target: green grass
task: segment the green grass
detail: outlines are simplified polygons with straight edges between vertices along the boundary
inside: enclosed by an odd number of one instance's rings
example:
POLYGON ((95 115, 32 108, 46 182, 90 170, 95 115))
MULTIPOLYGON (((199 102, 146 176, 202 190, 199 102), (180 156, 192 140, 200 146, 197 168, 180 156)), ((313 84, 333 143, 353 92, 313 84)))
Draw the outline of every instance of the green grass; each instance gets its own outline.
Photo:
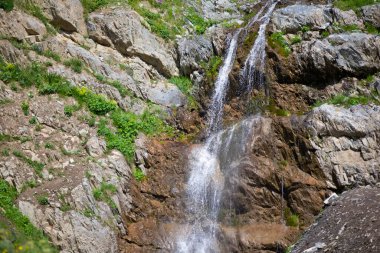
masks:
POLYGON ((290 55, 291 51, 290 47, 287 41, 285 40, 284 35, 282 32, 276 32, 272 34, 271 35, 268 40, 268 44, 274 49, 276 49, 279 54, 285 57, 287 57, 290 55))
POLYGON ((27 101, 23 101, 21 105, 21 109, 22 109, 24 115, 27 116, 29 115, 29 103, 27 101))
POLYGON ((26 163, 32 168, 33 168, 38 176, 42 177, 42 171, 45 165, 45 164, 37 162, 32 160, 20 151, 18 150, 14 150, 13 153, 13 155, 20 159, 22 161, 26 163))
POLYGON ((286 223, 287 226, 296 227, 300 226, 299 225, 299 216, 296 214, 292 213, 290 209, 288 208, 286 208, 284 212, 285 219, 286 223))
POLYGON ((18 194, 15 188, 11 186, 4 180, 0 178, 0 217, 5 218, 8 222, 0 222, 0 236, 1 240, 0 247, 0 252, 17 252, 40 253, 54 253, 58 252, 49 242, 47 238, 44 236, 42 231, 34 227, 27 217, 24 216, 17 208, 14 204, 18 194))
POLYGON ((371 5, 376 3, 376 0, 335 0, 334 2, 334 6, 340 9, 345 10, 349 10, 351 9, 356 10, 363 6, 367 5, 371 5))
POLYGON ((367 33, 376 35, 380 35, 380 29, 376 28, 373 24, 367 22, 366 21, 365 26, 367 33))
POLYGON ((46 195, 40 195, 36 197, 37 201, 40 205, 48 205, 49 203, 49 201, 46 195))
POLYGON ((108 204, 112 209, 116 209, 117 208, 115 203, 114 202, 111 198, 111 196, 117 192, 117 191, 116 187, 112 184, 107 183, 103 181, 100 186, 101 187, 96 188, 93 190, 93 194, 94 198, 98 201, 102 201, 108 204))
POLYGON ((220 67, 223 62, 222 58, 219 56, 212 56, 208 62, 201 62, 201 64, 200 64, 204 71, 207 78, 208 79, 212 81, 215 80, 218 74, 219 67, 220 67))
POLYGON ((139 182, 143 181, 146 177, 146 176, 141 169, 137 168, 133 171, 133 177, 139 182))
POLYGON ((65 60, 63 63, 65 66, 70 67, 73 71, 77 73, 81 73, 83 69, 84 65, 82 61, 80 59, 76 58, 70 58, 72 59, 65 60))
POLYGON ((313 106, 313 107, 317 107, 322 105, 323 104, 330 104, 345 107, 350 107, 352 106, 361 104, 362 105, 366 105, 372 103, 379 104, 379 102, 374 96, 370 95, 371 96, 358 95, 350 96, 343 94, 338 94, 326 100, 321 101, 317 101, 313 106))
POLYGON ((75 112, 79 110, 80 110, 81 106, 80 108, 80 105, 68 105, 64 106, 64 113, 67 117, 71 117, 73 114, 75 112))
POLYGON ((301 36, 297 35, 296 34, 293 38, 292 36, 291 42, 292 46, 294 44, 300 43, 302 40, 301 36))
POLYGON ((192 81, 187 77, 182 76, 178 77, 173 77, 169 79, 169 82, 176 85, 180 90, 181 92, 187 96, 188 104, 189 107, 193 109, 194 109, 198 108, 198 104, 197 102, 192 95, 192 87, 193 89, 192 81))
POLYGON ((14 6, 14 0, 1 0, 0 3, 0 8, 3 9, 8 12, 12 10, 13 10, 14 6))

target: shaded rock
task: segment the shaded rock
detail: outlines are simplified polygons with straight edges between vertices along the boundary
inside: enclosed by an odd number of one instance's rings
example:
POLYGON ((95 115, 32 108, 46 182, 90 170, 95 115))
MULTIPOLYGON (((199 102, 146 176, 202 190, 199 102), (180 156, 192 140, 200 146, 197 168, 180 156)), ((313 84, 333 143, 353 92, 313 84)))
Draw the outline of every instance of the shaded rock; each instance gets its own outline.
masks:
POLYGON ((5 60, 12 63, 16 63, 22 65, 26 64, 28 62, 22 50, 18 49, 11 44, 8 40, 0 40, 0 53, 4 60, 5 60))
POLYGON ((312 144, 316 150, 315 153, 329 185, 334 185, 338 188, 343 188, 349 186, 359 185, 376 184, 380 179, 380 167, 378 134, 380 130, 380 108, 377 106, 355 106, 348 109, 340 108, 329 105, 324 105, 315 109, 307 115, 304 125, 311 136, 312 144))
POLYGON ((40 6, 46 16, 54 26, 58 27, 64 31, 69 32, 78 32, 86 36, 87 31, 84 19, 83 11, 83 7, 80 0, 33 0, 31 1, 40 6))
POLYGON ((363 16, 363 20, 371 24, 377 28, 380 29, 380 4, 374 4, 376 5, 371 5, 362 7, 361 10, 363 16))
POLYGON ((191 39, 187 38, 183 38, 178 41, 178 49, 180 70, 183 75, 189 75, 193 72, 200 69, 200 62, 208 62, 210 58, 213 54, 213 45, 208 39, 203 36, 197 36, 191 39))
POLYGON ((380 248, 380 232, 379 234, 380 221, 378 217, 380 216, 380 188, 360 188, 345 192, 332 205, 327 208, 317 220, 302 237, 292 250, 293 253, 310 252, 379 252, 380 248))
POLYGON ((122 8, 110 9, 99 12, 92 13, 89 18, 89 31, 90 37, 101 44, 110 44, 105 42, 104 36, 108 37, 116 49, 123 54, 129 56, 137 56, 147 63, 155 67, 158 71, 166 76, 178 75, 178 70, 175 63, 172 50, 167 50, 168 45, 164 45, 165 43, 152 34, 149 30, 142 25, 140 20, 141 18, 136 12, 122 8))
POLYGON ((358 18, 354 10, 343 11, 341 10, 336 8, 332 8, 331 10, 333 18, 334 18, 334 22, 336 22, 341 25, 347 25, 356 26, 359 28, 364 28, 364 26, 363 21, 358 18))

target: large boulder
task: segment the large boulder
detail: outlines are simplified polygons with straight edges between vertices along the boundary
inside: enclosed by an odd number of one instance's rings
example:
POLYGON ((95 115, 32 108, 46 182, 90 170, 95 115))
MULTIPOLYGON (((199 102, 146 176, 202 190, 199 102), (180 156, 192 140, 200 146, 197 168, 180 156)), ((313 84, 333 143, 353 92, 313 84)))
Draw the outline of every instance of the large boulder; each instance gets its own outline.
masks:
POLYGON ((178 41, 178 49, 180 68, 181 73, 185 75, 189 75, 196 70, 200 69, 200 62, 207 62, 213 54, 213 46, 210 40, 209 40, 203 36, 197 36, 193 38, 183 38, 178 41))
POLYGON ((300 30, 304 26, 308 26, 312 30, 317 30, 324 29, 331 25, 333 21, 330 10, 332 8, 324 5, 301 5, 297 4, 276 10, 272 16, 272 23, 275 30, 279 30, 288 33, 294 33, 300 30))
POLYGON ((332 188, 337 188, 342 189, 348 187, 359 185, 376 184, 380 179, 380 144, 378 136, 380 129, 380 106, 354 106, 349 109, 341 108, 330 105, 324 105, 315 109, 308 114, 304 122, 304 126, 307 130, 310 136, 320 167, 324 173, 328 185, 332 188))
POLYGON ((174 56, 174 50, 170 49, 171 47, 151 33, 141 22, 141 18, 136 12, 123 8, 116 9, 109 9, 93 13, 89 17, 89 33, 90 37, 100 44, 107 45, 107 46, 111 44, 122 54, 128 56, 137 56, 145 62, 155 67, 162 74, 169 77, 174 75, 178 75, 178 69, 175 62, 174 56))
POLYGON ((348 34, 333 34, 325 39, 321 40, 304 41, 300 45, 295 47, 293 52, 294 62, 288 69, 294 71, 295 78, 299 81, 307 77, 310 82, 346 76, 353 76, 364 77, 371 73, 376 72, 380 70, 380 37, 378 36, 362 33, 354 33, 348 34))
POLYGON ((83 12, 83 7, 80 0, 31 0, 41 8, 44 14, 54 26, 58 27, 64 31, 69 32, 78 32, 86 36, 87 32, 83 12))
POLYGON ((376 4, 376 5, 365 6, 361 9, 364 21, 369 23, 376 27, 376 28, 380 29, 380 4, 376 4))

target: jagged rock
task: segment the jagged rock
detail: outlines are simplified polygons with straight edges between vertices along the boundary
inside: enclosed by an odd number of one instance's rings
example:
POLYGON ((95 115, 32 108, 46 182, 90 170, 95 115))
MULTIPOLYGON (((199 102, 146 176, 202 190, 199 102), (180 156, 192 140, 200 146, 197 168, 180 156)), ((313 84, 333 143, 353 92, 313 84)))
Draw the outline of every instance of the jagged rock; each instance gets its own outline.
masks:
POLYGON ((331 9, 333 19, 334 17, 334 22, 336 22, 341 25, 350 25, 357 26, 359 29, 364 27, 363 21, 358 18, 356 14, 353 10, 343 11, 339 9, 335 8, 334 8, 331 9))
POLYGON ((209 19, 212 20, 216 20, 221 21, 219 20, 238 18, 241 16, 237 8, 237 4, 233 1, 227 0, 218 0, 214 1, 210 0, 202 0, 202 8, 204 17, 209 19))
POLYGON ((374 4, 376 5, 371 5, 362 7, 361 11, 363 15, 363 20, 366 22, 368 22, 377 28, 380 29, 380 4, 374 4))
POLYGON ((28 62, 22 50, 18 49, 11 44, 8 40, 0 40, 0 53, 4 60, 5 60, 12 63, 16 63, 22 65, 26 64, 28 62))
POLYGON ((380 49, 380 39, 378 36, 361 33, 353 33, 349 34, 334 34, 322 40, 305 41, 295 48, 293 54, 296 63, 288 67, 294 70, 293 74, 298 73, 298 79, 308 78, 314 81, 321 80, 326 80, 330 78, 336 78, 349 75, 354 76, 366 76, 370 73, 373 73, 380 70, 380 56, 378 53, 380 49))
POLYGON ((142 25, 140 20, 141 18, 136 12, 123 8, 121 8, 104 10, 90 14, 89 19, 89 36, 101 44, 105 45, 110 43, 105 43, 104 37, 108 37, 116 49, 123 54, 129 56, 137 56, 147 63, 153 66, 161 73, 167 76, 177 75, 178 71, 173 56, 173 50, 171 50, 169 45, 165 43, 155 36, 146 28, 142 25))
POLYGON ((341 108, 329 105, 324 105, 313 110, 306 118, 304 124, 310 134, 317 158, 326 178, 328 184, 337 188, 343 188, 348 186, 359 185, 376 184, 380 179, 380 174, 379 143, 377 135, 380 130, 380 107, 376 106, 354 106, 349 109, 341 108))
POLYGON ((180 70, 183 75, 189 75, 193 72, 200 69, 199 63, 204 62, 208 62, 210 58, 213 54, 213 48, 212 43, 208 39, 203 36, 196 36, 193 38, 183 38, 178 41, 178 50, 180 70))
POLYGON ((46 16, 50 21, 54 25, 67 32, 78 32, 86 36, 87 32, 83 12, 83 7, 80 0, 32 0, 36 5, 40 6, 46 16))
POLYGON ((0 34, 8 38, 13 38, 19 40, 19 41, 33 37, 38 36, 39 38, 46 34, 46 29, 44 25, 41 21, 34 17, 16 10, 10 12, 6 12, 2 9, 0 9, 0 34))
POLYGON ((292 250, 291 253, 316 252, 380 252, 380 232, 379 234, 380 221, 378 218, 380 214, 380 203, 379 199, 380 193, 380 188, 369 188, 365 187, 348 191, 344 193, 324 211, 317 220, 302 237, 292 250))
POLYGON ((303 26, 308 26, 312 30, 322 30, 326 28, 332 24, 333 20, 331 16, 330 7, 323 5, 302 5, 296 4, 279 9, 274 12, 271 19, 275 30, 279 30, 288 33, 295 33, 298 31, 300 31, 303 26))
POLYGON ((87 141, 86 145, 86 149, 89 155, 93 157, 97 157, 103 154, 104 150, 105 152, 106 145, 105 141, 98 138, 94 136, 93 136, 87 141))

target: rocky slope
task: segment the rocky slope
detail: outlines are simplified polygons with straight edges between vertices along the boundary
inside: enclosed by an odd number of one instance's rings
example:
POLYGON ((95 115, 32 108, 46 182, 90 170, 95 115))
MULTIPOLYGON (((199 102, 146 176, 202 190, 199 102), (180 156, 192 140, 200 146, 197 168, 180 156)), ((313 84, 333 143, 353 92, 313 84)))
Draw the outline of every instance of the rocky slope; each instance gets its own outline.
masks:
MULTIPOLYGON (((16 206, 37 228, 41 229, 60 252, 171 252, 175 250, 174 237, 185 228, 184 194, 188 173, 188 155, 203 138, 205 115, 217 70, 234 26, 242 24, 264 4, 250 1, 186 1, 181 9, 173 0, 172 10, 186 17, 183 30, 167 37, 163 26, 157 30, 157 14, 166 22, 167 12, 156 1, 142 1, 141 5, 112 3, 101 8, 87 9, 86 1, 72 0, 33 0, 26 4, 21 0, 12 11, 0 9, 0 53, 1 57, 0 90, 0 179, 18 190, 16 206)), ((232 166, 227 168, 224 161, 220 161, 227 188, 221 206, 218 236, 222 252, 284 252, 324 209, 324 200, 332 194, 360 186, 368 186, 343 194, 341 199, 328 208, 293 250, 299 253, 320 243, 327 252, 347 252, 354 228, 367 228, 366 218, 371 220, 367 236, 358 237, 357 251, 375 252, 379 246, 376 237, 377 217, 370 213, 378 207, 369 204, 358 220, 351 223, 355 205, 367 196, 375 200, 378 196, 376 185, 380 179, 380 105, 380 69, 379 4, 343 11, 322 1, 304 1, 296 4, 291 1, 283 1, 273 13, 268 31, 266 84, 265 91, 258 89, 249 94, 241 94, 239 80, 240 70, 257 34, 257 26, 252 27, 245 38, 241 37, 233 72, 230 76, 231 88, 224 108, 226 129, 222 137, 229 155, 223 156, 232 166), (248 136, 238 123, 257 111, 262 115, 251 124, 248 136), (343 232, 329 228, 337 222, 345 223, 343 232), (244 152, 236 146, 243 135, 246 146, 244 152)), ((0 218, 13 222, 2 205, 0 218)), ((170 20, 165 24, 175 31, 178 19, 170 20)), ((14 247, 27 245, 17 241, 14 247)))

